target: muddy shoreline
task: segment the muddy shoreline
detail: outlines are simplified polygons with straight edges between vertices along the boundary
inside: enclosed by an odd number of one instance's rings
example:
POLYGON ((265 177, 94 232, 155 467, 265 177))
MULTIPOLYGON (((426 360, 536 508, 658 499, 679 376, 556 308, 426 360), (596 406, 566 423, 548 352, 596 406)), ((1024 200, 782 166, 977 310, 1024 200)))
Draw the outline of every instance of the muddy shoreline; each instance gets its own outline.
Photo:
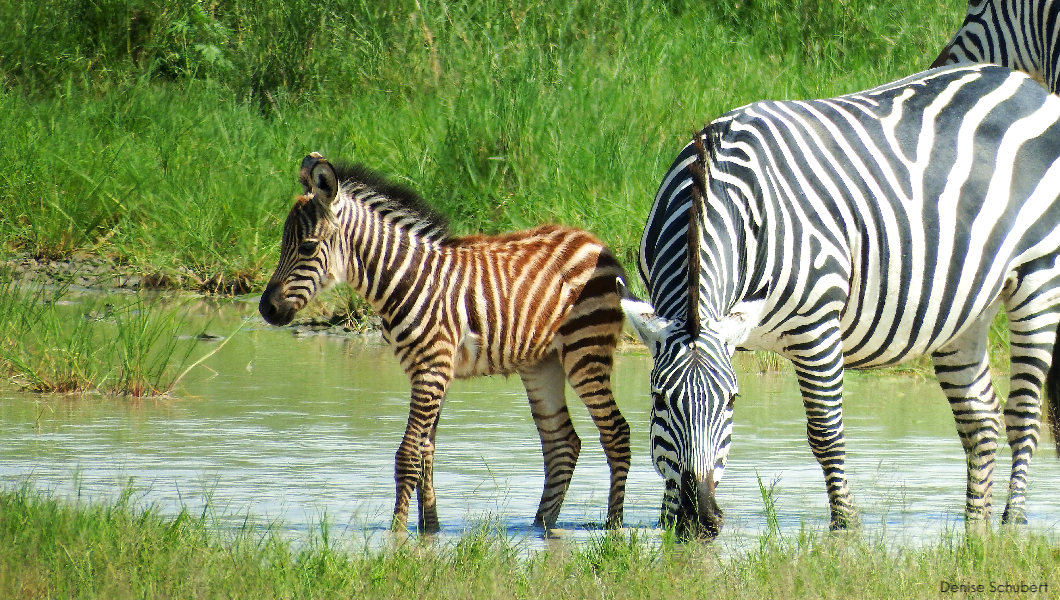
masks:
POLYGON ((252 293, 254 284, 247 278, 225 278, 219 275, 208 278, 202 278, 186 267, 179 267, 170 271, 145 272, 141 269, 96 255, 79 252, 62 258, 54 259, 37 258, 28 253, 19 253, 0 258, 0 276, 30 284, 53 285, 67 285, 102 291, 180 290, 225 296, 235 296, 252 293))

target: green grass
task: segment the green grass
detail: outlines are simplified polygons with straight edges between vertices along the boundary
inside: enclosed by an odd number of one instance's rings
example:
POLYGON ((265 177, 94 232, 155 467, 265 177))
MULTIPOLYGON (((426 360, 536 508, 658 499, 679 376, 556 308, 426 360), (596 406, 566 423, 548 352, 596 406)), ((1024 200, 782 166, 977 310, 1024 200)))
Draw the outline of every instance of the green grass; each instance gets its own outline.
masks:
MULTIPOLYGON (((374 550, 332 536, 326 522, 307 538, 296 543, 280 538, 273 528, 263 533, 249 525, 237 530, 215 528, 208 513, 165 516, 155 507, 137 507, 135 492, 127 490, 116 502, 101 504, 82 501, 70 504, 24 487, 0 492, 0 598, 425 598, 448 599, 479 598, 738 598, 927 598, 939 596, 942 582, 970 585, 1048 584, 1048 593, 1007 594, 1003 597, 1052 597, 1060 583, 1060 552, 1053 537, 1007 529, 977 537, 947 532, 921 547, 897 549, 866 535, 802 532, 791 539, 771 535, 747 550, 724 556, 714 545, 677 544, 666 534, 660 539, 643 530, 599 533, 582 545, 557 543, 542 551, 528 551, 523 540, 507 537, 487 523, 450 542, 395 539, 374 550)), ((955 597, 995 597, 991 594, 946 594, 955 597)))
POLYGON ((598 232, 631 269, 644 220, 660 177, 691 132, 727 109, 758 99, 821 97, 859 90, 925 69, 961 19, 961 8, 945 2, 796 1, 720 2, 621 0, 552 2, 503 0, 297 1, 160 3, 150 0, 20 0, 0 6, 0 29, 15 32, 0 43, 0 250, 54 257, 82 250, 110 256, 168 281, 203 289, 260 289, 274 264, 283 219, 295 191, 298 162, 310 151, 360 161, 408 182, 451 218, 458 233, 503 231, 553 220, 598 232))
POLYGON ((194 338, 179 339, 175 335, 186 315, 181 305, 165 304, 160 297, 151 298, 141 295, 127 295, 104 298, 96 296, 81 297, 74 300, 68 288, 47 288, 39 286, 26 289, 10 281, 0 284, 0 371, 17 387, 35 392, 80 394, 94 392, 130 396, 158 395, 170 391, 195 346, 194 338))

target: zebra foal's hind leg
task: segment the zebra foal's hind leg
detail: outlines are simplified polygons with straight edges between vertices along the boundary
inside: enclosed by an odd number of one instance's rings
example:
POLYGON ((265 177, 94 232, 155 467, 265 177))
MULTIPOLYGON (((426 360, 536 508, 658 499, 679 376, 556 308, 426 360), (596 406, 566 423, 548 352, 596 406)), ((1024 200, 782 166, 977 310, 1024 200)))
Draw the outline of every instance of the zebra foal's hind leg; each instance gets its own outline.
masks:
POLYGON ((931 355, 939 384, 948 399, 955 419, 957 431, 965 451, 967 464, 966 524, 971 527, 983 527, 988 523, 992 501, 993 474, 1000 424, 999 400, 991 381, 987 351, 987 333, 995 311, 989 310, 966 331, 931 355))
POLYGON ((545 478, 543 490, 534 525, 549 528, 554 527, 573 474, 580 453, 581 443, 572 423, 564 396, 564 374, 557 352, 553 351, 537 364, 519 371, 529 399, 532 415, 540 437, 543 455, 545 478))
POLYGON ((617 529, 622 526, 625 488, 631 460, 630 441, 630 428, 619 410, 612 393, 610 377, 618 331, 612 336, 592 337, 564 344, 563 361, 568 381, 586 406, 599 432, 601 445, 605 453, 610 470, 610 485, 607 518, 604 526, 617 529))

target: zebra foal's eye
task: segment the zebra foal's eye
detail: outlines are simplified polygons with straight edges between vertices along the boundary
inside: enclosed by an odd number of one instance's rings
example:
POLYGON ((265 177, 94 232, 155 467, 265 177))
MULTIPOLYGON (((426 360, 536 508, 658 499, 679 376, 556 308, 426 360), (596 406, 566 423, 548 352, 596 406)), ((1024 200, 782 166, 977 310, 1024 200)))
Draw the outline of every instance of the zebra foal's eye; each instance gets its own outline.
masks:
POLYGON ((307 239, 299 244, 298 249, 299 254, 306 255, 310 255, 314 254, 317 250, 319 245, 319 241, 310 239, 307 239))

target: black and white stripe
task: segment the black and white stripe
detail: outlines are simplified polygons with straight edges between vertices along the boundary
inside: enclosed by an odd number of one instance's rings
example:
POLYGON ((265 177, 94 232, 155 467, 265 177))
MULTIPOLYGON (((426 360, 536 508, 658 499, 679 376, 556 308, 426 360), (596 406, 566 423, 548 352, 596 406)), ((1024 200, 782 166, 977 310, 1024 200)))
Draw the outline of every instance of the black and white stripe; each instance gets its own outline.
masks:
POLYGON ((1027 73, 1050 89, 1055 94, 1060 90, 1060 0, 969 0, 965 18, 961 26, 931 66, 936 67, 955 64, 978 63, 994 63, 1027 73))
POLYGON ((439 530, 433 483, 434 438, 443 400, 453 378, 518 372, 527 391, 544 458, 545 481, 535 525, 554 527, 582 446, 571 420, 563 394, 567 381, 589 409, 611 470, 607 525, 616 527, 622 524, 625 484, 630 462, 629 429, 614 400, 610 380, 614 351, 621 333, 623 318, 615 281, 625 273, 611 252, 595 237, 584 231, 550 225, 498 236, 449 237, 443 222, 411 190, 391 183, 361 167, 334 166, 315 152, 303 160, 300 178, 306 194, 298 197, 285 223, 279 263, 260 301, 260 312, 269 323, 284 325, 321 289, 336 281, 344 281, 365 297, 383 321, 383 333, 412 382, 412 394, 407 429, 396 455, 394 528, 405 528, 412 492, 417 489, 421 531, 439 530))
POLYGON ((845 476, 842 401, 844 368, 878 368, 930 354, 968 456, 967 518, 971 521, 989 518, 994 455, 1003 418, 1013 458, 1005 521, 1023 521, 1027 466, 1039 441, 1043 382, 1052 363, 1060 303, 1060 100, 1023 74, 990 64, 933 70, 861 93, 823 100, 756 102, 714 120, 681 152, 660 186, 642 237, 640 271, 651 296, 649 304, 627 296, 622 305, 654 356, 651 444, 656 468, 667 479, 662 518, 683 528, 716 533, 721 523, 713 496, 727 457, 737 380, 730 359, 736 347, 779 352, 794 364, 808 420, 808 441, 824 471, 834 527, 845 527, 855 516, 845 476), (995 312, 1004 305, 1011 330, 1011 392, 1003 410, 989 378, 986 335, 995 312))

